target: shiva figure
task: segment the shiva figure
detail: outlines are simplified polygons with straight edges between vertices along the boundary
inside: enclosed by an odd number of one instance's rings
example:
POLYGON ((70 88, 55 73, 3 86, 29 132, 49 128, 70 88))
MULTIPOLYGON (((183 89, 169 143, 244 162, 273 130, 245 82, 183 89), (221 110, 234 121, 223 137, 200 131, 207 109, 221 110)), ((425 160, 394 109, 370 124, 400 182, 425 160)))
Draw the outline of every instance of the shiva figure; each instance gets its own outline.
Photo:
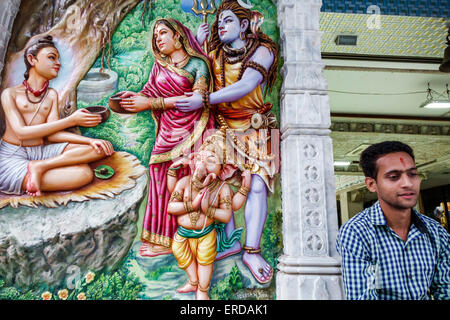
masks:
POLYGON ((58 95, 55 89, 49 87, 49 81, 57 77, 61 66, 58 51, 54 44, 52 36, 45 36, 31 43, 26 49, 24 55, 24 61, 26 66, 25 79, 21 84, 5 89, 1 95, 1 103, 6 117, 6 129, 0 140, 0 191, 7 194, 21 195, 25 193, 31 196, 41 196, 42 192, 65 191, 77 189, 90 183, 95 176, 88 164, 114 154, 113 145, 107 141, 85 137, 63 130, 75 126, 93 127, 101 123, 101 116, 82 109, 63 119, 59 119, 58 104, 58 95))
MULTIPOLYGON (((195 148, 197 143, 200 147, 205 130, 214 128, 214 119, 209 108, 198 109, 186 112, 174 108, 174 103, 187 92, 194 92, 201 94, 213 88, 210 81, 212 76, 208 58, 201 48, 192 32, 178 21, 170 18, 156 20, 153 30, 152 49, 155 60, 148 81, 139 93, 127 91, 122 94, 121 106, 125 109, 132 112, 151 111, 157 127, 155 140, 149 164, 149 190, 147 206, 144 218, 140 252, 141 256, 152 257, 171 253, 171 247, 174 234, 177 229, 177 222, 167 211, 167 207, 172 190, 168 189, 166 175, 168 169, 176 159, 195 148)), ((190 173, 189 167, 177 171, 178 179, 190 173)))
MULTIPOLYGON (((245 203, 251 182, 251 174, 247 169, 242 172, 241 186, 238 192, 234 194, 226 179, 236 171, 237 167, 223 159, 224 151, 226 144, 225 132, 218 131, 207 138, 190 163, 193 167, 192 174, 184 177, 177 181, 168 206, 168 212, 176 217, 179 225, 174 237, 172 249, 178 264, 188 275, 188 282, 177 290, 180 293, 196 292, 197 300, 209 299, 208 293, 216 255, 225 248, 229 248, 240 239, 242 228, 235 230, 231 237, 227 237, 224 227, 229 222, 233 211, 239 210, 245 203), (203 184, 197 184, 203 180, 203 184)), ((176 178, 176 166, 168 170, 168 178, 175 182, 176 178)))
MULTIPOLYGON (((246 242, 244 248, 243 261, 259 283, 269 283, 273 276, 273 268, 261 255, 260 242, 267 214, 267 201, 268 191, 273 192, 274 184, 274 176, 277 171, 277 159, 270 157, 270 144, 262 142, 270 139, 262 133, 270 130, 256 130, 252 125, 252 120, 262 116, 267 116, 272 105, 263 101, 263 92, 267 93, 273 86, 276 79, 278 60, 278 47, 270 38, 259 30, 263 18, 260 13, 243 7, 240 0, 224 0, 218 9, 215 21, 211 29, 211 36, 208 44, 214 77, 214 92, 202 95, 197 93, 189 93, 186 98, 180 100, 174 105, 182 111, 191 111, 201 108, 206 102, 215 107, 216 119, 221 129, 225 129, 234 147, 240 155, 244 157, 247 165, 251 170, 252 175, 250 192, 245 206, 246 242)), ((217 256, 217 260, 239 252, 241 248, 238 242, 233 247, 217 256)), ((233 217, 226 227, 226 231, 231 232, 235 227, 233 217)))

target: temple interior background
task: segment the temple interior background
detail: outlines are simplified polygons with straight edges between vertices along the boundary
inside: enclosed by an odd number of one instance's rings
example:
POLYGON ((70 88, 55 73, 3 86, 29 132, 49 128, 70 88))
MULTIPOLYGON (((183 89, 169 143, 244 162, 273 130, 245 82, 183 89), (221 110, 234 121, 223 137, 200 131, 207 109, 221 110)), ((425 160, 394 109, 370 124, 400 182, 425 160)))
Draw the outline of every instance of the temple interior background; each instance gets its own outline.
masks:
POLYGON ((450 204, 450 108, 429 109, 422 106, 427 99, 428 87, 434 100, 449 100, 446 84, 450 84, 450 74, 438 71, 443 59, 450 16, 450 3, 446 0, 423 0, 345 1, 323 0, 320 18, 320 29, 323 33, 321 47, 325 77, 328 83, 332 124, 331 131, 333 146, 337 206, 340 225, 376 200, 375 195, 367 191, 359 164, 360 153, 370 144, 388 140, 398 140, 408 144, 414 149, 417 166, 422 177, 421 194, 417 208, 422 213, 432 217, 437 206, 448 216, 450 204))

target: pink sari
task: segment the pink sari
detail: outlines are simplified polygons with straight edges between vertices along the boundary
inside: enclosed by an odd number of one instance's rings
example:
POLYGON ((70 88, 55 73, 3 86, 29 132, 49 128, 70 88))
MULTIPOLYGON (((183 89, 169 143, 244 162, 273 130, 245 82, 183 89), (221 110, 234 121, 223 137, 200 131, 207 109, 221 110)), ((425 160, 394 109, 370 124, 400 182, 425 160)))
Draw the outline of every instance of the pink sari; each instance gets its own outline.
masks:
MULTIPOLYGON (((194 111, 185 113, 175 109, 151 112, 157 125, 157 132, 149 166, 149 195, 142 230, 141 241, 171 247, 173 237, 178 227, 176 218, 167 213, 167 207, 171 194, 167 187, 167 170, 173 162, 172 160, 182 156, 187 150, 191 150, 202 141, 204 130, 214 128, 214 118, 208 110, 202 108, 194 111)), ((182 96, 186 92, 192 92, 193 85, 189 79, 183 76, 179 70, 161 66, 160 59, 156 59, 148 81, 141 92, 148 97, 169 97, 182 96)), ((191 47, 187 52, 192 52, 193 47, 204 55, 188 29, 179 24, 178 28, 182 27, 191 47)), ((190 173, 190 168, 177 170, 178 179, 190 173)))

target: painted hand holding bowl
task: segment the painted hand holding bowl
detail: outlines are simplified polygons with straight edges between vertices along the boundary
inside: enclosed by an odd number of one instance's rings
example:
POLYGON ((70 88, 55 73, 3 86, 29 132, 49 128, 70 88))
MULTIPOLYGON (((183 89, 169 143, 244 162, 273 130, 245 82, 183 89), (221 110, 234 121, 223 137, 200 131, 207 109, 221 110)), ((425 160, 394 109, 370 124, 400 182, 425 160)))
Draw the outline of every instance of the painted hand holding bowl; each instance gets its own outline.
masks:
POLYGON ((121 96, 124 92, 125 91, 120 91, 122 92, 119 92, 109 98, 108 103, 109 107, 113 112, 121 114, 130 114, 133 112, 128 111, 122 107, 120 103, 122 99, 121 96))
POLYGON ((97 106, 90 106, 85 108, 85 109, 94 114, 98 114, 101 115, 102 119, 100 123, 103 123, 107 121, 110 115, 110 112, 107 107, 95 105, 97 106))

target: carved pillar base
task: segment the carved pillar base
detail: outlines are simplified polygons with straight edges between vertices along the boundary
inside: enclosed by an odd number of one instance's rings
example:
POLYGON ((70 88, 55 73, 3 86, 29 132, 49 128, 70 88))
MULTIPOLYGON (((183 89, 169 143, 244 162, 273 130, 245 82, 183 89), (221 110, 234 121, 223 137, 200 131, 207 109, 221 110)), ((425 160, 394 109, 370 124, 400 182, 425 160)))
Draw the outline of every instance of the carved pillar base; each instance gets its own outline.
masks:
POLYGON ((342 300, 342 284, 340 266, 341 263, 332 258, 291 258, 287 256, 280 256, 279 261, 276 283, 277 291, 277 299, 282 300, 342 300))

